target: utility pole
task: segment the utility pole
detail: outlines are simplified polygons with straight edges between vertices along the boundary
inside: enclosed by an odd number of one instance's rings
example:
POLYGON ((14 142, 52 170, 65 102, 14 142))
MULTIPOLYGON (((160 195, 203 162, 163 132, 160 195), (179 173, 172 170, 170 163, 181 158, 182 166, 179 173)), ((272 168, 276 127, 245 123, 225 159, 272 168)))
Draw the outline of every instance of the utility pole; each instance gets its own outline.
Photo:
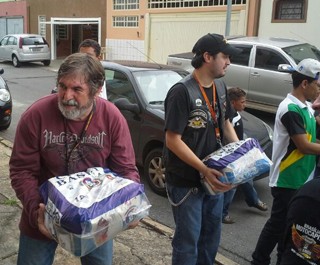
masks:
POLYGON ((225 36, 229 36, 230 34, 230 26, 231 16, 232 4, 232 0, 228 0, 227 3, 227 8, 226 21, 225 36))

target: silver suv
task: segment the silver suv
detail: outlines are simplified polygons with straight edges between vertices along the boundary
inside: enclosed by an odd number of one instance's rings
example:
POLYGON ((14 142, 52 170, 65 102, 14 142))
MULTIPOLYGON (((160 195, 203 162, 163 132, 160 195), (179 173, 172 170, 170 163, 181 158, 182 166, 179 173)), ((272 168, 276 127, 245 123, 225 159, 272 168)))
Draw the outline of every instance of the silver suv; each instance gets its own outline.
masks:
POLYGON ((31 34, 11 34, 3 37, 0 41, 0 60, 7 61, 12 61, 13 66, 20 67, 22 62, 34 62, 38 61, 42 62, 45 66, 49 66, 51 61, 51 55, 48 43, 41 35, 31 34))
POLYGON ((314 46, 310 44, 291 39, 276 38, 246 37, 242 37, 229 40, 230 44, 242 49, 241 54, 231 57, 231 64, 228 68, 224 80, 228 86, 239 86, 247 92, 247 96, 248 102, 247 107, 258 109, 265 111, 274 113, 280 103, 292 89, 292 82, 291 73, 300 61, 306 58, 312 58, 320 61, 320 51, 314 46))
MULTIPOLYGON (((292 83, 291 72, 302 59, 309 58, 320 60, 320 51, 314 46, 310 44, 291 39, 278 38, 244 37, 236 37, 228 40, 229 43, 243 50, 239 55, 231 57, 231 63, 227 69, 226 74, 223 78, 228 87, 238 86, 247 92, 247 107, 273 113, 275 113, 279 104, 292 89, 292 83)), ((183 68, 190 72, 194 69, 191 65, 191 60, 194 54, 190 53, 185 53, 169 55, 167 60, 167 64, 183 68)))

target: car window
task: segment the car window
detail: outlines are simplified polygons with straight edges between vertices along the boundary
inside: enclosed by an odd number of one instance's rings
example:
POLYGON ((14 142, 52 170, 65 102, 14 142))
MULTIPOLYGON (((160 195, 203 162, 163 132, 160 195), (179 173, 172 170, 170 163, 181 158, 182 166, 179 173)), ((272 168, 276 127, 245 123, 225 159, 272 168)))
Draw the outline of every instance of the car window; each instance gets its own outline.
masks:
POLYGON ((45 44, 45 42, 43 38, 41 37, 25 37, 24 39, 23 37, 22 44, 25 45, 34 45, 45 44))
POLYGON ((8 38, 7 45, 14 45, 15 43, 15 38, 12 36, 8 38))
POLYGON ((275 51, 269 49, 261 48, 258 47, 256 51, 255 63, 255 67, 258 68, 277 71, 278 69, 279 64, 289 64, 285 58, 279 53, 275 51))
POLYGON ((307 44, 303 44, 289 47, 283 48, 283 49, 287 54, 293 58, 297 65, 301 60, 302 60, 306 58, 310 58, 318 60, 320 60, 320 52, 315 46, 305 43, 307 44))
POLYGON ((133 74, 138 85, 139 89, 141 93, 149 104, 163 104, 168 91, 173 85, 182 79, 182 76, 178 72, 169 70, 144 70, 142 71, 137 71, 133 73, 133 74))
POLYGON ((234 45, 235 46, 240 49, 242 50, 240 54, 237 55, 233 55, 230 59, 230 60, 232 64, 236 64, 246 66, 248 66, 249 62, 250 55, 252 47, 252 46, 234 45))
POLYGON ((106 81, 107 95, 109 101, 113 102, 117 99, 122 98, 127 98, 131 103, 135 103, 137 102, 135 96, 132 84, 131 83, 126 76, 126 75, 121 72, 113 70, 105 70, 106 77, 106 81))
POLYGON ((9 37, 4 37, 1 41, 1 46, 7 45, 7 40, 8 42, 9 37))

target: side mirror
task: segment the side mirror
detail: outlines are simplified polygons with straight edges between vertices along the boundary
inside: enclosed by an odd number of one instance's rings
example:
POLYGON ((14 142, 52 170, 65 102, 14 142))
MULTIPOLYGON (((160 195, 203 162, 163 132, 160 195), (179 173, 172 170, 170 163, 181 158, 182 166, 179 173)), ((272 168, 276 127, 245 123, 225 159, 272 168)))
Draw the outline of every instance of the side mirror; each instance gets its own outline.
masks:
POLYGON ((280 64, 278 67, 278 71, 283 72, 291 73, 295 70, 294 69, 291 65, 287 64, 280 64))
POLYGON ((0 68, 0 74, 1 76, 4 72, 4 69, 2 68, 0 68))
POLYGON ((114 100, 114 102, 113 102, 119 110, 126 110, 132 112, 136 114, 138 114, 140 111, 138 104, 131 103, 127 98, 121 98, 114 100))

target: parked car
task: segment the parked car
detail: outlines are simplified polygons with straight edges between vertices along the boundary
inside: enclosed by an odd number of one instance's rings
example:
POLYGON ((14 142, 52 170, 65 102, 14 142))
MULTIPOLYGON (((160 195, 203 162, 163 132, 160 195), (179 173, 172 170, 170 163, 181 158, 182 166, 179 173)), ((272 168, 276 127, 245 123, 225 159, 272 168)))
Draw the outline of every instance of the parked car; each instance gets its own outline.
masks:
POLYGON ((8 129, 11 123, 12 107, 12 99, 10 91, 6 82, 1 76, 4 72, 4 71, 1 67, 0 70, 0 130, 3 130, 8 129))
MULTIPOLYGON (((164 101, 167 93, 171 86, 189 73, 182 69, 151 63, 127 61, 119 61, 115 62, 103 61, 102 64, 105 70, 106 76, 106 83, 108 100, 112 101, 120 110, 128 122, 135 152, 137 165, 143 167, 144 176, 153 191, 160 195, 166 195, 165 184, 165 169, 163 165, 162 152, 164 141, 164 101)), ((244 111, 242 114, 244 126, 244 130, 246 137, 251 137, 256 138, 269 157, 271 157, 272 141, 272 129, 260 119, 244 111)))
MULTIPOLYGON (((291 73, 300 61, 306 58, 312 58, 320 61, 320 50, 311 44, 291 39, 278 38, 246 37, 237 37, 228 40, 229 43, 241 49, 243 51, 238 55, 231 57, 231 64, 228 69, 224 79, 228 87, 237 86, 245 90, 247 94, 247 107, 273 113, 275 113, 279 104, 292 89, 292 84, 291 73)), ((169 55, 167 64, 181 67, 189 71, 193 70, 191 65, 192 53, 184 53, 180 54, 169 55)))
POLYGON ((45 66, 49 66, 51 62, 51 55, 49 46, 46 40, 41 35, 31 34, 13 34, 4 36, 0 41, 0 60, 7 61, 12 61, 13 67, 20 67, 22 62, 42 62, 45 66))

